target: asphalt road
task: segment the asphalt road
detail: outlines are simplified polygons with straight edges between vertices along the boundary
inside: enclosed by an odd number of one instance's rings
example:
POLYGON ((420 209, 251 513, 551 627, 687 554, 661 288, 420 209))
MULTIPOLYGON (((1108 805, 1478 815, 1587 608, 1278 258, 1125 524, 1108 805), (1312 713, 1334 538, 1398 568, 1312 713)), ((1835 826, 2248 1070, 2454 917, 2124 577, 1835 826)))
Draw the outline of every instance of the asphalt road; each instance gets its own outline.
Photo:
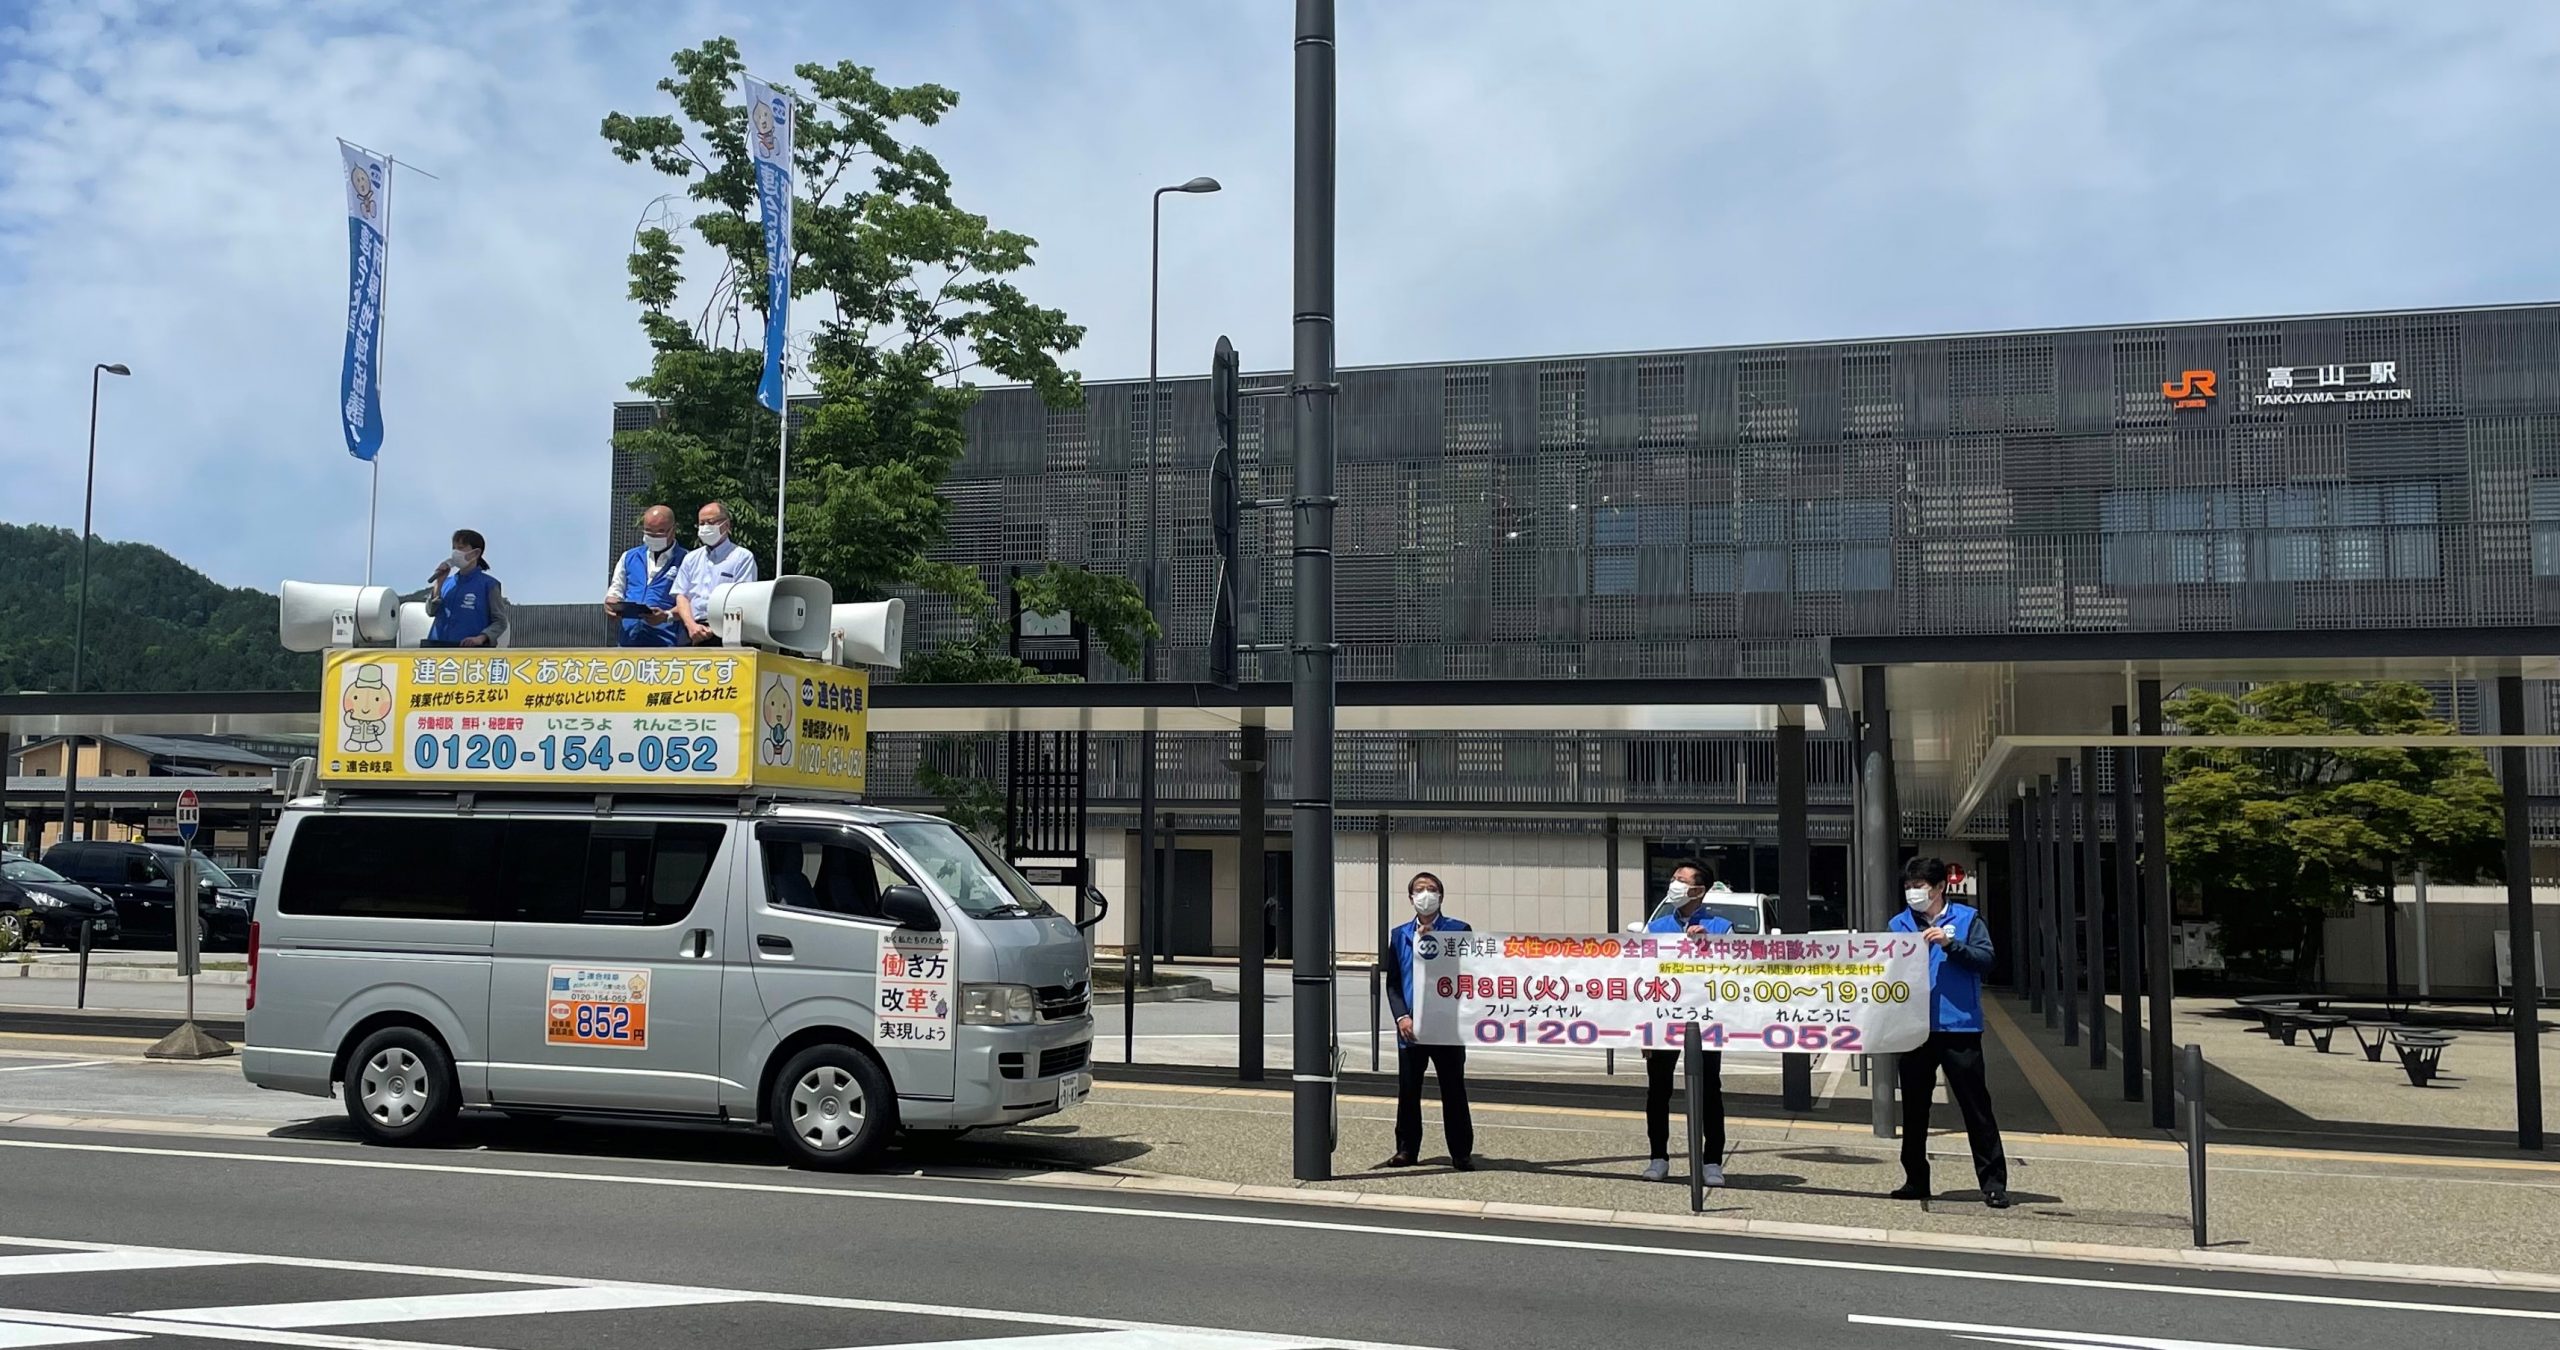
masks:
POLYGON ((776 1350, 1001 1343, 1027 1350, 1290 1346, 1579 1347, 1721 1343, 1764 1350, 2015 1345, 2403 1350, 2414 1343, 2543 1350, 2560 1341, 2560 1297, 2515 1291, 1973 1256, 1953 1251, 1754 1240, 1613 1228, 1234 1202, 920 1176, 822 1177, 767 1165, 760 1150, 704 1148, 704 1134, 638 1127, 559 1135, 503 1124, 474 1129, 461 1149, 398 1152, 358 1146, 321 1124, 299 1139, 0 1129, 0 1347, 70 1344, 135 1336, 148 1348, 254 1343, 360 1350, 613 1344, 638 1350, 722 1342, 776 1350))

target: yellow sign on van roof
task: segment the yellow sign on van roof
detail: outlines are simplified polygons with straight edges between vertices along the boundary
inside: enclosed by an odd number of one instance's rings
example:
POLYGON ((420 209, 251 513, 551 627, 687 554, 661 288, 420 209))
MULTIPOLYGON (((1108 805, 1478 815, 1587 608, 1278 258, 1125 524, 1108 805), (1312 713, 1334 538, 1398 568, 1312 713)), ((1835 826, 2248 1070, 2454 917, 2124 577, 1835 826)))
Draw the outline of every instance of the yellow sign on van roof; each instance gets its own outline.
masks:
POLYGON ((857 795, 866 787, 868 672, 747 649, 436 649, 332 651, 325 665, 321 778, 337 788, 357 785, 673 791, 752 788, 857 795))

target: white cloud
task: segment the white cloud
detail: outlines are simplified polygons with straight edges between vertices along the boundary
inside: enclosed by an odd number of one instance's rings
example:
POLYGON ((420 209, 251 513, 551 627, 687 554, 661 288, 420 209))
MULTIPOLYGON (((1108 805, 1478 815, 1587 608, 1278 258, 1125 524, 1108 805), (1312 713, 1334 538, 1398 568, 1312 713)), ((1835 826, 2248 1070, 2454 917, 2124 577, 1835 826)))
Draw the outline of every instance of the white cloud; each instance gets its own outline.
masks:
MULTIPOLYGON (((459 523, 487 531, 500 572, 527 598, 584 598, 602 546, 606 408, 646 359, 623 294, 622 253, 635 216, 665 182, 610 158, 595 132, 606 110, 656 111, 667 52, 727 31, 761 71, 846 58, 960 90, 960 110, 927 136, 970 206, 1043 241, 1031 288, 1092 330, 1075 364, 1097 378, 1145 371, 1148 190, 1208 172, 1226 192, 1165 202, 1163 368, 1196 373, 1222 331, 1261 369, 1286 361, 1292 128, 1289 6, 1180 3, 763 6, 464 3, 419 6, 38 2, 0 32, 0 519, 77 522, 90 362, 128 361, 100 416, 100 533, 156 542, 230 583, 352 574, 362 563, 366 475, 344 455, 333 418, 345 265, 332 135, 388 150, 440 176, 398 180, 386 338, 383 575, 407 581, 459 523)), ((2560 96, 2541 75, 2560 46, 2560 16, 2507 6, 1915 6, 1398 2, 1342 6, 1340 357, 1355 363, 2550 297, 2538 169, 2560 96)))

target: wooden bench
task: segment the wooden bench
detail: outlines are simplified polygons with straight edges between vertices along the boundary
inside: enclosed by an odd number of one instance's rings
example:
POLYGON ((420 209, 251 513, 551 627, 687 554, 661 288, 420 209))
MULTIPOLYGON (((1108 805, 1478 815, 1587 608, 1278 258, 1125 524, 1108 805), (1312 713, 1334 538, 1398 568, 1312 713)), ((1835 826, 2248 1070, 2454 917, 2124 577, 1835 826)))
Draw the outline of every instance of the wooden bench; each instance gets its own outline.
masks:
POLYGON ((2453 1032, 2404 1028, 2393 1028, 2387 1033, 2413 1086, 2425 1087, 2437 1076, 2444 1050, 2458 1038, 2453 1032))

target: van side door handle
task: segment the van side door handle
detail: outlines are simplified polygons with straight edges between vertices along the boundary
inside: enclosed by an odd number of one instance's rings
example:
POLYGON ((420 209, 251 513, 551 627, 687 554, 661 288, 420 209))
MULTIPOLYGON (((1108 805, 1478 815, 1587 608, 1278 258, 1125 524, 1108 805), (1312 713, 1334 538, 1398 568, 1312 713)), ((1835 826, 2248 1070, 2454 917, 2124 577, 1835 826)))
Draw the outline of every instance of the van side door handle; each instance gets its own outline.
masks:
POLYGON ((762 950, 786 954, 793 952, 793 944, 788 938, 775 934, 766 933, 757 935, 757 945, 762 950))
POLYGON ((695 959, 708 958, 713 931, 707 928, 695 928, 687 933, 684 954, 695 959))

